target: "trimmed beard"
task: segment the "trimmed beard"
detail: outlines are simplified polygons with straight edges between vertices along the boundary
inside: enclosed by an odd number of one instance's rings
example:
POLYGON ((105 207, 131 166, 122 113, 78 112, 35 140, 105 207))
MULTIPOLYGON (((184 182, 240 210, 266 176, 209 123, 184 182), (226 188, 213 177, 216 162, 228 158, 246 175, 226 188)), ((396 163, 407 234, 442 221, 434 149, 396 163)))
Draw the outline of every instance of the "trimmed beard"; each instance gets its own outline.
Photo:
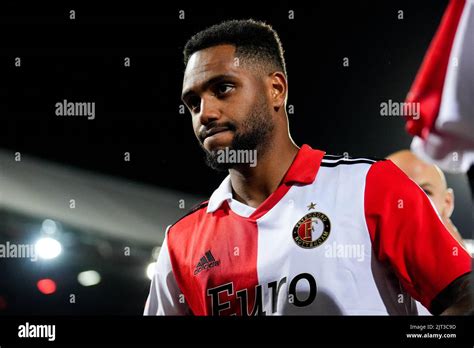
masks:
MULTIPOLYGON (((229 149, 237 151, 242 150, 256 150, 257 156, 261 157, 268 148, 273 130, 274 130, 274 124, 272 121, 272 116, 265 98, 263 96, 256 105, 251 114, 240 126, 238 131, 236 131, 229 149)), ((205 150, 205 161, 208 166, 217 171, 222 172, 241 164, 222 162, 218 161, 218 150, 210 152, 206 150, 201 142, 200 143, 201 147, 205 150)))

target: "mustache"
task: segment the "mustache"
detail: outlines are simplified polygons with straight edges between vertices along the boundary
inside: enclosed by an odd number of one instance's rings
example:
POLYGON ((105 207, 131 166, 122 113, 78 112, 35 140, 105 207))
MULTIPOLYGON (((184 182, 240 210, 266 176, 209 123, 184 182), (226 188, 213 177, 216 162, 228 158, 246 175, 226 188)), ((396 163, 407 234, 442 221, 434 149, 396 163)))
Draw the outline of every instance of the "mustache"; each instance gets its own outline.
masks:
POLYGON ((207 125, 202 127, 199 131, 199 139, 203 144, 206 134, 210 129, 219 127, 226 128, 231 131, 235 131, 236 129, 236 125, 231 122, 227 121, 227 122, 218 123, 215 121, 213 121, 208 124, 207 125))

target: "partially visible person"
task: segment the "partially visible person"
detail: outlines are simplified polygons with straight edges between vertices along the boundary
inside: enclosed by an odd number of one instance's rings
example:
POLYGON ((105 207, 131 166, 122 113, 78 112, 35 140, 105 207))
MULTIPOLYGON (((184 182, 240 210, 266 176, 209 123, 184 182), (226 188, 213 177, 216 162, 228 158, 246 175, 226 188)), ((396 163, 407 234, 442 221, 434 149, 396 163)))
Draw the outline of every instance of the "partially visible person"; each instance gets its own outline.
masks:
MULTIPOLYGON (((445 176, 438 166, 426 162, 422 160, 409 150, 401 150, 386 157, 396 164, 402 171, 422 188, 432 202, 448 230, 452 235, 461 245, 465 247, 462 237, 450 218, 454 209, 454 193, 452 189, 448 188, 445 176)), ((420 315, 430 315, 431 313, 420 303, 416 301, 417 308, 420 315)))
POLYGON ((421 187, 431 200, 445 225, 449 231, 453 236, 461 245, 465 246, 462 237, 450 218, 454 209, 454 193, 452 189, 447 187, 447 183, 444 173, 440 170, 438 166, 428 163, 422 160, 409 150, 401 150, 387 157, 391 160, 406 174, 421 187))

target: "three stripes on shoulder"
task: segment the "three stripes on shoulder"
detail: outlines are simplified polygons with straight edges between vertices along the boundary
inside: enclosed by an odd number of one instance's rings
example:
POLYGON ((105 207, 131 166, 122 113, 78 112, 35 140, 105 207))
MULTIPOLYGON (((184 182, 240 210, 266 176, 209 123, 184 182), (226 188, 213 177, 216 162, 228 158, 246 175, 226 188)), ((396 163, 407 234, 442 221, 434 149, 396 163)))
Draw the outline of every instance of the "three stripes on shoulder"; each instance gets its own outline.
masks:
POLYGON ((348 165, 364 163, 367 164, 372 164, 378 161, 385 160, 385 159, 366 157, 353 158, 341 155, 324 155, 324 156, 321 162, 321 166, 324 167, 334 167, 340 165, 348 165))

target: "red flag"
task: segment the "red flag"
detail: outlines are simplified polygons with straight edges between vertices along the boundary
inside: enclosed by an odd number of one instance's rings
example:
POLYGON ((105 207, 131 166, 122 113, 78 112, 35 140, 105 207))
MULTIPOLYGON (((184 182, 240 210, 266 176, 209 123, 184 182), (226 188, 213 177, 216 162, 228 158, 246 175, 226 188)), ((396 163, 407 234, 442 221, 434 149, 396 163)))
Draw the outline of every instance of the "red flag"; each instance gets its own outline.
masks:
POLYGON ((453 172, 466 172, 474 162, 474 0, 451 0, 427 52, 413 84, 407 96, 407 103, 419 103, 420 109, 419 118, 407 118, 406 128, 409 133, 415 136, 412 145, 412 150, 424 159, 437 164, 445 170, 453 172))

